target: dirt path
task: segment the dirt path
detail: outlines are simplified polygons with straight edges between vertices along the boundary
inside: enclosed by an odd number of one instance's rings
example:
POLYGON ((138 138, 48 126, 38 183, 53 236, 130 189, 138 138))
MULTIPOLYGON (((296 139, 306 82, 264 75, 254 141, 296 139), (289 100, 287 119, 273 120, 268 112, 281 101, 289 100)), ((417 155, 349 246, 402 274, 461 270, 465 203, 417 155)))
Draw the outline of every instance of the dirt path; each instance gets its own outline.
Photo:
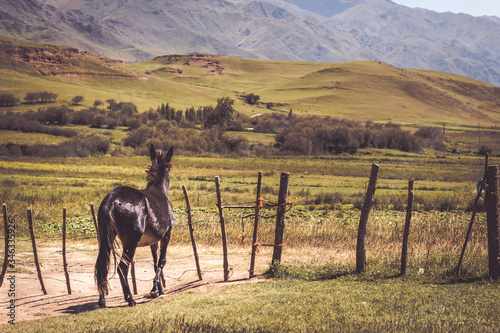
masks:
MULTIPOLYGON (((0 291, 0 325, 7 324, 11 300, 15 299, 15 321, 33 320, 51 316, 80 313, 97 309, 98 294, 94 281, 94 267, 96 255, 86 250, 73 250, 68 253, 67 258, 72 294, 68 295, 60 248, 46 248, 40 257, 42 276, 47 295, 43 295, 34 264, 30 259, 20 260, 15 274, 15 298, 9 296, 12 274, 7 273, 0 291)), ((200 256, 200 263, 203 273, 203 280, 199 281, 193 256, 189 252, 189 247, 175 247, 168 250, 173 254, 167 256, 167 264, 164 273, 166 281, 165 295, 162 297, 190 290, 204 292, 221 290, 231 285, 258 281, 259 279, 248 279, 248 265, 250 258, 245 251, 233 251, 230 260, 230 264, 233 268, 229 282, 223 282, 222 257, 213 250, 203 251, 200 256)), ((140 249, 136 256, 136 273, 138 294, 133 297, 139 306, 149 301, 146 296, 152 287, 153 272, 152 261, 149 255, 149 249, 140 249)), ((116 273, 110 281, 111 290, 106 299, 107 307, 119 307, 126 306, 118 277, 116 273)), ((24 252, 17 255, 22 258, 29 258, 33 256, 30 252, 24 252)))

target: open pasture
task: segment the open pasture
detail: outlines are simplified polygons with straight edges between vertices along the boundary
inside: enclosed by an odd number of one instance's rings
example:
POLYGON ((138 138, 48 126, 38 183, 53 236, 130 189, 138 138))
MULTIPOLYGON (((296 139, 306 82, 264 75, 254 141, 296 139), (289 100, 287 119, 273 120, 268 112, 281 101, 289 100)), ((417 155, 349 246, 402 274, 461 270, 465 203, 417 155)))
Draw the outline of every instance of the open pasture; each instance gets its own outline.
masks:
MULTIPOLYGON (((451 284, 470 215, 467 211, 473 201, 476 183, 483 173, 483 157, 444 155, 421 155, 386 152, 382 154, 328 157, 277 157, 263 158, 175 157, 171 181, 171 195, 177 218, 168 255, 171 265, 179 258, 191 259, 182 185, 187 187, 193 209, 193 217, 200 254, 215 259, 209 266, 203 264, 202 270, 218 270, 222 281, 222 261, 220 255, 220 229, 217 216, 214 177, 221 176, 223 204, 254 204, 257 171, 263 171, 263 198, 276 202, 280 172, 291 173, 289 199, 295 204, 287 214, 284 252, 282 266, 273 272, 276 280, 231 287, 225 290, 171 294, 133 309, 114 308, 78 314, 69 320, 55 317, 33 322, 18 322, 15 328, 27 331, 78 330, 102 332, 135 331, 239 332, 244 331, 328 331, 336 327, 341 331, 368 331, 378 329, 405 331, 494 331, 498 325, 498 284, 483 279, 488 275, 485 215, 479 212, 467 250, 460 283, 451 284), (371 215, 367 235, 368 273, 354 276, 355 247, 359 213, 372 161, 381 165, 374 211, 371 215), (415 214, 412 222, 407 277, 398 278, 408 179, 415 178, 415 214)), ((58 258, 44 258, 42 249, 56 247, 55 240, 61 236, 61 211, 63 206, 68 208, 70 245, 70 252, 95 255, 95 235, 89 209, 90 202, 98 206, 103 196, 113 187, 123 184, 140 188, 145 186, 145 171, 149 162, 146 157, 100 157, 48 159, 22 158, 0 160, 0 199, 8 205, 9 214, 17 220, 20 241, 27 238, 25 209, 32 206, 38 245, 46 264, 58 258)), ((249 260, 252 218, 243 219, 252 211, 227 211, 227 233, 230 251, 229 264, 237 276, 245 275, 249 260), (238 242, 239 235, 246 236, 243 245, 238 242)), ((275 218, 262 219, 258 237, 260 243, 273 243, 275 218)), ((260 275, 268 271, 272 248, 261 247, 257 257, 256 273, 260 275)), ((150 260, 146 248, 139 252, 138 260, 150 260)), ((33 265, 28 251, 24 251, 24 265, 33 265)), ((98 300, 96 293, 84 299, 92 304, 98 300)), ((274 215, 273 209, 264 208, 263 215, 274 215)), ((490 164, 498 164, 498 158, 491 158, 490 164)), ((9 331, 14 327, 4 326, 1 330, 9 331)), ((86 269, 93 271, 91 262, 86 269)), ((89 289, 95 288, 90 280, 89 289)))
MULTIPOLYGON (((442 210, 462 210, 470 208, 477 182, 483 176, 483 157, 446 155, 440 156, 395 153, 397 154, 326 157, 281 157, 257 158, 190 157, 176 156, 171 182, 173 206, 179 208, 184 205, 182 186, 186 186, 191 195, 192 206, 201 208, 216 207, 214 176, 220 176, 223 193, 223 200, 232 204, 248 204, 254 201, 257 172, 264 171, 262 195, 271 200, 275 200, 278 192, 279 176, 281 172, 291 173, 289 195, 295 206, 313 210, 338 211, 351 208, 360 208, 366 188, 371 162, 377 162, 381 167, 376 198, 376 209, 389 209, 404 210, 408 179, 415 178, 415 202, 417 211, 442 210)), ((36 159, 32 158, 13 159, 3 158, 0 162, 1 201, 8 204, 13 214, 24 214, 26 207, 33 207, 37 227, 49 222, 58 215, 62 206, 67 206, 69 214, 76 216, 88 215, 88 207, 91 202, 97 206, 106 193, 113 187, 124 185, 141 188, 145 186, 145 172, 148 162, 146 157, 119 157, 99 156, 101 157, 36 159)))

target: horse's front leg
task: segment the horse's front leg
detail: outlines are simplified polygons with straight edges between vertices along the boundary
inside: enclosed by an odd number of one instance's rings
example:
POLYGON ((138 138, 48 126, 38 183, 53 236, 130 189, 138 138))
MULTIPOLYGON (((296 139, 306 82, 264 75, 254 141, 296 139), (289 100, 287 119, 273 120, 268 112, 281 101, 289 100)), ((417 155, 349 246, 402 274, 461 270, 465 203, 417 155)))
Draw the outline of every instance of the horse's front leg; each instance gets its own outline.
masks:
POLYGON ((150 246, 150 247, 153 259, 154 268, 154 272, 156 273, 158 266, 157 267, 158 259, 158 243, 156 243, 150 246))
MULTIPOLYGON (((154 267, 154 271, 156 275, 156 273, 158 266, 158 247, 159 249, 158 243, 156 243, 150 246, 153 259, 154 267)), ((162 270, 161 276, 162 286, 165 287, 166 285, 163 271, 162 270)))
POLYGON ((166 254, 167 248, 170 238, 170 232, 169 230, 161 241, 160 246, 160 255, 155 275, 153 282, 153 288, 150 293, 151 297, 155 298, 163 294, 162 284, 160 279, 162 275, 163 269, 166 263, 166 254))

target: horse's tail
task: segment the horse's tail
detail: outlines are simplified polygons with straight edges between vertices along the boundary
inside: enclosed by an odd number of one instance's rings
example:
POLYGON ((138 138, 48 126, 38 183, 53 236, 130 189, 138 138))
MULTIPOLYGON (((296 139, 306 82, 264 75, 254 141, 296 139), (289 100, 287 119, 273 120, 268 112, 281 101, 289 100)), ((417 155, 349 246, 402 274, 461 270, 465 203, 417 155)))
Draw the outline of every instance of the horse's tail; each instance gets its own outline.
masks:
POLYGON ((95 267, 95 279, 98 289, 100 295, 107 295, 109 286, 107 277, 108 275, 110 264, 110 256, 112 251, 114 257, 115 265, 116 267, 116 255, 114 247, 114 243, 116 235, 115 224, 113 213, 113 209, 108 207, 102 207, 106 205, 101 205, 98 214, 98 223, 99 245, 99 251, 95 267))

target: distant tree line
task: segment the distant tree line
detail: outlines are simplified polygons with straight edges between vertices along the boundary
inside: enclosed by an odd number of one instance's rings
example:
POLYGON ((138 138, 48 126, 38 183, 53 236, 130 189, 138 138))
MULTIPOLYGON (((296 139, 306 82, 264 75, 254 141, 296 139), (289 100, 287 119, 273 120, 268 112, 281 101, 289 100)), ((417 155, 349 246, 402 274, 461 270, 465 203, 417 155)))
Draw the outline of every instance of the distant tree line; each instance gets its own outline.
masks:
MULTIPOLYGON (((1 122, 0 129, 36 133, 44 133, 72 138, 68 144, 45 147, 38 145, 34 146, 4 145, 0 147, 0 154, 15 155, 60 156, 86 156, 90 154, 99 154, 108 152, 110 145, 109 139, 99 136, 85 137, 77 136, 77 132, 66 125, 84 125, 94 128, 114 129, 118 126, 128 127, 129 133, 122 143, 126 146, 132 147, 137 154, 147 154, 146 146, 151 142, 155 142, 157 146, 166 148, 170 145, 175 145, 178 150, 187 154, 213 153, 222 154, 240 153, 248 149, 248 141, 241 136, 224 134, 228 129, 238 127, 236 124, 246 117, 240 115, 235 112, 232 99, 226 97, 219 99, 216 106, 201 107, 196 110, 190 107, 184 112, 180 110, 176 110, 166 105, 161 106, 156 110, 151 109, 145 112, 139 113, 137 107, 133 103, 110 100, 106 101, 108 105, 106 109, 100 109, 96 107, 77 110, 70 109, 66 106, 56 106, 20 113, 9 111, 0 114, 5 121, 1 122), (104 144, 103 139, 109 144, 104 144)), ((95 101, 94 106, 102 105, 101 101, 95 101)))
POLYGON ((55 102, 58 96, 59 95, 51 92, 43 91, 45 92, 31 92, 27 93, 24 99, 25 102, 28 103, 32 104, 43 103, 55 102))
MULTIPOLYGON (((438 142, 444 147, 443 141, 445 137, 435 135, 437 129, 422 130, 413 134, 402 129, 400 125, 392 124, 378 124, 370 122, 365 123, 326 117, 299 117, 290 120, 276 135, 276 142, 280 152, 289 154, 310 155, 336 154, 347 153, 352 154, 363 148, 393 149, 408 152, 419 152, 424 147, 434 144, 438 147, 438 142)), ((437 133, 441 133, 438 128, 437 133)))
POLYGON ((156 111, 160 118, 169 121, 174 121, 179 124, 184 123, 190 123, 188 124, 184 124, 183 127, 189 127, 193 125, 203 125, 204 128, 220 127, 226 130, 243 130, 243 123, 248 122, 249 118, 236 112, 234 108, 234 100, 228 97, 218 98, 216 107, 210 106, 202 106, 195 109, 194 107, 186 108, 185 111, 175 109, 167 104, 162 103, 162 105, 158 107, 156 111))
MULTIPOLYGON (((45 91, 43 92, 28 92, 24 98, 24 102, 29 104, 33 104, 46 103, 55 102, 58 96, 57 94, 50 92, 45 91)), ((12 106, 17 105, 21 100, 10 93, 0 93, 0 107, 8 106, 12 106)))
POLYGON ((158 147, 167 148, 173 144, 178 151, 186 155, 195 154, 235 154, 244 155, 249 154, 249 144, 247 139, 240 135, 229 133, 233 130, 242 130, 249 118, 236 112, 233 107, 234 101, 228 97, 218 98, 216 106, 204 106, 196 109, 192 107, 184 110, 177 110, 166 104, 159 106, 156 111, 151 110, 145 113, 146 119, 141 122, 139 127, 133 128, 130 133, 123 141, 124 145, 133 148, 137 154, 147 154, 147 146, 152 142, 158 147))
MULTIPOLYGON (((58 94, 46 91, 41 92, 28 92, 24 98, 24 102, 27 104, 33 104, 54 103, 58 96, 58 94)), ((21 100, 10 93, 0 93, 0 107, 13 106, 17 105, 21 100)), ((80 95, 76 95, 71 100, 71 104, 77 105, 83 101, 84 97, 80 95)))
MULTIPOLYGON (((354 153, 363 148, 395 149, 410 152, 417 152, 426 147, 443 150, 445 138, 438 128, 425 127, 411 133, 394 124, 379 124, 313 116, 303 117, 294 116, 292 110, 288 113, 274 112, 250 118, 237 112, 234 108, 234 101, 228 97, 218 98, 216 106, 189 107, 184 110, 177 110, 168 104, 162 103, 156 110, 152 108, 144 112, 139 112, 137 106, 129 102, 119 102, 111 98, 103 102, 97 99, 91 107, 74 110, 66 106, 52 106, 22 113, 11 112, 0 112, 2 119, 0 129, 36 133, 44 133, 72 138, 70 143, 64 146, 37 149, 48 155, 60 156, 54 149, 65 151, 64 156, 71 153, 65 148, 79 150, 78 157, 109 152, 110 140, 104 137, 80 137, 77 131, 65 125, 81 125, 96 128, 113 129, 119 126, 128 129, 128 133, 121 144, 137 154, 147 154, 147 146, 152 142, 159 147, 167 148, 173 144, 182 154, 227 154, 267 156, 275 154, 290 155, 313 155, 354 153), (245 137, 233 132, 246 130, 261 133, 275 133, 275 143, 270 145, 252 144, 245 137), (96 143, 86 142, 93 139, 96 143)), ((5 146, 0 150, 4 153, 17 149, 15 153, 34 154, 34 149, 27 147, 19 149, 11 145, 7 151, 5 146)), ((76 105, 84 100, 83 96, 75 96, 71 102, 76 105)), ((250 98, 257 102, 258 96, 250 94, 250 98)))

